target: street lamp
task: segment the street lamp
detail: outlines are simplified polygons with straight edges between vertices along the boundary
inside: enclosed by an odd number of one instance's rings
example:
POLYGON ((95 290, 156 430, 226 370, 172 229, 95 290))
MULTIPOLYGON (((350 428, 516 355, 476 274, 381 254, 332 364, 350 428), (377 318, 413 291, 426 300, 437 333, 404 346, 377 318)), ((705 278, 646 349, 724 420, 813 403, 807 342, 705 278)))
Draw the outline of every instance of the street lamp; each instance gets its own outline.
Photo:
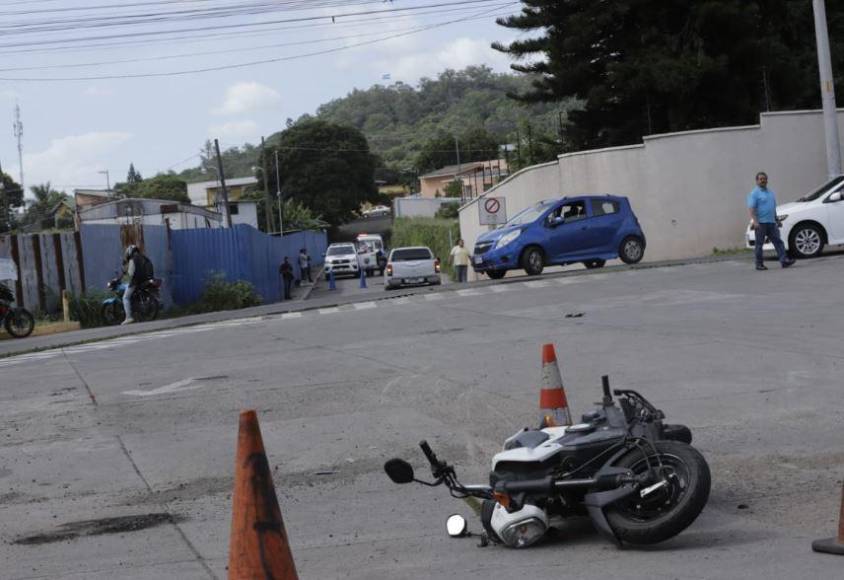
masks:
POLYGON ((98 171, 98 174, 103 174, 106 176, 107 184, 107 191, 110 196, 111 194, 110 179, 108 170, 101 170, 103 171, 98 171))

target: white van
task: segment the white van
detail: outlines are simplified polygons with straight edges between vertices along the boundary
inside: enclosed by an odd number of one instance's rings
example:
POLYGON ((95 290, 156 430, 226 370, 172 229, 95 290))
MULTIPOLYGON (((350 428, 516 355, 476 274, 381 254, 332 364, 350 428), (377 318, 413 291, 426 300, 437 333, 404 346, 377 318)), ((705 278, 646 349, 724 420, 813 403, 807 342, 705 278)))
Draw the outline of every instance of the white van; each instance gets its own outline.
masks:
POLYGON ((386 252, 383 240, 381 236, 377 234, 368 234, 364 233, 358 235, 355 244, 357 248, 359 261, 361 269, 366 271, 367 276, 372 277, 376 269, 379 271, 379 275, 383 276, 387 261, 386 252))

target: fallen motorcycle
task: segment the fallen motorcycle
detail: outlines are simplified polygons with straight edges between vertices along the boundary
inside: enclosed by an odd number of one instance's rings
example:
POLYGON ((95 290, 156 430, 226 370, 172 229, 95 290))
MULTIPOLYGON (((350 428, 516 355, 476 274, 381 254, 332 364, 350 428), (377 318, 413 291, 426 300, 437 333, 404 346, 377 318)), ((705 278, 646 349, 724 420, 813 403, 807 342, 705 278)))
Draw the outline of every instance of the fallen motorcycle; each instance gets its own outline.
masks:
POLYGON ((35 321, 33 315, 24 308, 11 306, 15 301, 14 294, 9 288, 0 283, 0 322, 10 335, 16 338, 24 338, 28 336, 33 332, 35 325, 35 321))
MULTIPOLYGON (((135 319, 141 322, 155 320, 160 312, 160 300, 159 293, 162 282, 160 279, 155 278, 140 285, 132 295, 132 312, 135 319)), ((101 318, 108 325, 115 325, 121 323, 125 317, 125 312, 122 300, 123 295, 128 285, 118 277, 108 282, 107 287, 116 295, 103 300, 101 308, 101 318)))
MULTIPOLYGON (((711 481, 709 468, 703 456, 691 444, 691 432, 686 426, 663 424, 665 414, 634 390, 613 390, 617 405, 610 393, 609 379, 603 378, 603 399, 594 411, 584 414, 578 425, 522 430, 506 440, 503 451, 494 456, 489 485, 465 485, 459 482, 454 467, 438 458, 425 440, 419 444, 429 462, 434 482, 416 480, 411 464, 398 458, 387 461, 384 469, 396 484, 415 482, 430 486, 445 485, 456 499, 477 498, 482 500, 480 515, 486 537, 493 542, 514 548, 524 548, 542 539, 551 527, 572 516, 588 515, 600 534, 620 546, 624 543, 635 545, 653 544, 672 538, 692 524, 707 503, 711 481)), ((449 535, 458 536, 465 533, 465 519, 453 515, 447 523, 449 535)))

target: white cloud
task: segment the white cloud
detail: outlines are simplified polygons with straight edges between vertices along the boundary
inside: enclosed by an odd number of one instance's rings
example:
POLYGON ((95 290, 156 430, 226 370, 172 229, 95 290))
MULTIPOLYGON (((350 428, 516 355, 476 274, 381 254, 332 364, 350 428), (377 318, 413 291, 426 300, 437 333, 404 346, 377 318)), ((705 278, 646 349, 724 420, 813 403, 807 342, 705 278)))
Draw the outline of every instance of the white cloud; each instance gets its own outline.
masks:
MULTIPOLYGON (((107 169, 109 159, 116 149, 133 138, 132 134, 123 132, 92 132, 82 135, 65 137, 52 140, 48 148, 43 151, 24 155, 24 162, 26 186, 50 181, 54 186, 70 191, 75 186, 89 186, 99 184, 105 189, 105 177, 97 172, 107 169)), ((112 184, 122 176, 111 175, 112 184)), ((11 174, 17 176, 17 169, 11 174)))
POLYGON ((233 140, 237 139, 246 140, 259 136, 259 132, 257 122, 250 120, 238 121, 225 123, 221 125, 215 125, 209 128, 208 132, 208 136, 212 138, 217 138, 223 140, 233 140))
POLYGON ((379 72, 390 72, 393 81, 400 80, 406 83, 414 84, 422 77, 432 77, 446 69, 460 70, 472 65, 486 65, 498 72, 504 72, 509 70, 510 61, 506 55, 494 50, 490 46, 491 42, 483 39, 475 39, 462 37, 448 43, 437 50, 430 50, 425 52, 405 55, 389 60, 378 61, 373 69, 379 72))
POLYGON ((229 87, 226 92, 223 104, 211 110, 214 115, 235 115, 273 108, 281 102, 281 96, 276 90, 257 82, 240 82, 229 87))

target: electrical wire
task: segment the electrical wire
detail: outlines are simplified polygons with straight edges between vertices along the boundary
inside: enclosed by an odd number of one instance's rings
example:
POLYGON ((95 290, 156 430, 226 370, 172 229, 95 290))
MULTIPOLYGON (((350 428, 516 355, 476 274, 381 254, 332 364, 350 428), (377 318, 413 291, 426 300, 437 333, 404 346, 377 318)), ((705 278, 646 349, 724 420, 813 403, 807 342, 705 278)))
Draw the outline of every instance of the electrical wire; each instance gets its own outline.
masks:
MULTIPOLYGON (((268 64, 297 60, 310 57, 336 53, 351 49, 374 44, 411 35, 465 21, 469 17, 465 17, 421 27, 413 31, 387 35, 376 39, 349 44, 343 46, 300 54, 225 65, 221 65, 176 71, 149 73, 99 75, 68 77, 0 77, 1 81, 26 82, 58 82, 104 80, 151 78, 171 77, 244 68, 268 64)), ((486 12, 491 13, 502 8, 499 6, 486 12)))

